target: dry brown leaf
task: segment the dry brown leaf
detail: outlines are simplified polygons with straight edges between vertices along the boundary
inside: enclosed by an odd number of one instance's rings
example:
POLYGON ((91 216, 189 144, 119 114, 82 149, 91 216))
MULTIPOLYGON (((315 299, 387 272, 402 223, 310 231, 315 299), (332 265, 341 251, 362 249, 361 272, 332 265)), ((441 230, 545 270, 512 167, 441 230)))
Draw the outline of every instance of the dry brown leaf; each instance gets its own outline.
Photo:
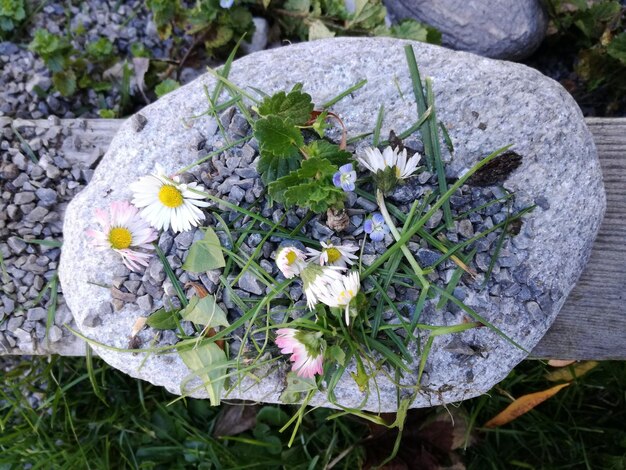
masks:
POLYGON ((147 317, 140 316, 137 320, 136 320, 131 331, 130 338, 134 338, 138 333, 145 325, 147 321, 147 317))
POLYGON ((196 292, 196 295, 201 299, 207 296, 208 294, 207 290, 201 284, 194 282, 189 281, 185 284, 185 288, 192 287, 193 287, 196 292))
POLYGON ((575 360, 561 360, 553 359, 548 361, 548 365, 554 367, 565 367, 572 364, 576 362, 575 360))
POLYGON ((557 385, 546 390, 525 395, 518 398, 501 412, 485 424, 484 427, 491 428, 501 426, 512 421, 531 410, 544 401, 553 396, 565 387, 569 386, 571 383, 566 383, 557 385))
POLYGON ((585 374, 594 368, 599 364, 597 361, 584 361, 577 364, 571 367, 564 369, 560 369, 549 373, 545 376, 547 380, 554 382, 561 381, 571 381, 585 374))

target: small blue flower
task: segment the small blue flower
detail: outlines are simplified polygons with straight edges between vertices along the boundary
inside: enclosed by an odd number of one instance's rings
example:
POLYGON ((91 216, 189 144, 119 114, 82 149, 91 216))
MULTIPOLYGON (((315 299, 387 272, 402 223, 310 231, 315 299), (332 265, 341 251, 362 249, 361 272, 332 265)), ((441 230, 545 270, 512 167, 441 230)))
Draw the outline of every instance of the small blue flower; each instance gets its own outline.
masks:
POLYGON ((220 0, 220 7, 226 9, 227 9, 231 8, 234 2, 234 0, 220 0))
POLYGON ((351 163, 349 163, 340 167, 338 172, 335 173, 333 177, 333 183, 336 187, 341 188, 345 191, 355 191, 355 183, 357 178, 356 171, 355 172, 351 163))
POLYGON ((363 228, 365 233, 369 234, 372 241, 379 242, 383 240, 385 236, 385 234, 390 232, 389 228, 385 222, 383 217, 380 213, 376 213, 372 215, 372 217, 367 219, 364 224, 363 228))

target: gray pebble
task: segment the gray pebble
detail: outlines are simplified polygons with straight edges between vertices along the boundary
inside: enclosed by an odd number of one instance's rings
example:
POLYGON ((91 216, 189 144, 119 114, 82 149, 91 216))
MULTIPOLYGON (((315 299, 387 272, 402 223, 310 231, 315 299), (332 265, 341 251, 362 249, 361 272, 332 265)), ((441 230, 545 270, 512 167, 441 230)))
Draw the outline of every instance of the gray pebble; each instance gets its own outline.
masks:
POLYGON ((34 307, 36 308, 32 308, 27 311, 27 319, 30 321, 36 321, 43 320, 47 318, 47 310, 41 307, 34 307))
POLYGON ((247 270, 240 278, 238 282, 238 286, 242 289, 253 294, 260 295, 264 293, 264 289, 254 274, 247 270))
POLYGON ((57 326, 56 325, 52 325, 49 330, 48 335, 49 340, 54 343, 59 341, 62 339, 63 333, 62 335, 62 330, 57 326))
POLYGON ((48 207, 56 204, 58 197, 57 192, 50 188, 38 188, 35 193, 40 202, 41 206, 48 207))

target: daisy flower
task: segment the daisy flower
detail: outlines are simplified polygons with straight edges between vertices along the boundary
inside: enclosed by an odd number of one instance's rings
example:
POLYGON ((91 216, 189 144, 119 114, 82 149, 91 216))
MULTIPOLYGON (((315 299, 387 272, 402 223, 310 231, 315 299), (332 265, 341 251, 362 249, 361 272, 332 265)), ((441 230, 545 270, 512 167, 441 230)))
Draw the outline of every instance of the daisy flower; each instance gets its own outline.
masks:
POLYGON ((150 243, 157 239, 157 233, 139 216, 137 208, 125 201, 117 201, 111 203, 108 211, 100 209, 95 209, 95 218, 103 230, 87 229, 86 234, 92 239, 91 243, 99 251, 111 249, 120 255, 125 265, 132 271, 138 271, 141 266, 147 266, 152 254, 138 250, 152 251, 155 247, 150 243))
POLYGON ((305 255, 302 251, 292 246, 286 246, 279 249, 275 259, 276 264, 286 279, 290 279, 297 275, 299 275, 306 266, 305 255))
POLYGON ((375 213, 369 218, 364 222, 363 229, 365 233, 370 235, 371 240, 375 242, 379 242, 383 240, 386 234, 390 232, 389 228, 385 222, 384 217, 379 213, 375 213))
POLYGON ((353 165, 350 163, 340 167, 338 171, 334 174, 333 179, 333 184, 337 187, 342 189, 347 192, 355 190, 355 183, 357 179, 356 171, 354 171, 353 165))
POLYGON ((186 231, 199 225, 200 221, 205 220, 205 215, 199 208, 209 206, 209 202, 201 200, 205 197, 193 191, 204 191, 204 187, 195 183, 184 184, 179 182, 179 177, 175 177, 171 180, 167 178, 162 167, 156 164, 156 173, 142 177, 137 181, 131 184, 130 189, 134 192, 133 204, 141 209, 141 214, 154 228, 166 230, 171 226, 174 232, 186 231))
POLYGON ((289 328, 285 328, 277 330, 278 335, 275 341, 283 354, 291 354, 290 361, 293 362, 292 369, 298 376, 306 378, 313 378, 317 374, 322 374, 323 370, 323 356, 324 342, 321 338, 321 332, 313 333, 305 333, 295 329, 289 328))
POLYGON ((303 282, 303 286, 309 309, 313 310, 318 301, 318 292, 323 290, 328 283, 340 279, 342 276, 340 272, 341 268, 335 267, 323 267, 316 264, 309 264, 301 271, 300 275, 303 282))
POLYGON ((359 247, 355 245, 338 245, 336 246, 331 243, 327 243, 321 242, 322 250, 320 251, 311 248, 307 248, 308 253, 312 258, 313 262, 318 263, 322 266, 326 265, 344 268, 353 264, 359 258, 353 253, 359 250, 359 247))
POLYGON ((322 289, 317 289, 316 294, 319 301, 332 308, 341 308, 345 307, 345 317, 346 325, 349 325, 350 315, 350 302, 355 298, 359 291, 360 287, 360 277, 358 271, 353 271, 348 274, 343 276, 339 279, 331 281, 322 289))
POLYGON ((407 159, 407 153, 406 149, 400 151, 389 146, 381 152, 378 148, 366 148, 363 155, 357 156, 357 161, 374 174, 374 178, 378 188, 386 193, 395 187, 398 182, 412 176, 417 169, 421 157, 418 153, 407 159))

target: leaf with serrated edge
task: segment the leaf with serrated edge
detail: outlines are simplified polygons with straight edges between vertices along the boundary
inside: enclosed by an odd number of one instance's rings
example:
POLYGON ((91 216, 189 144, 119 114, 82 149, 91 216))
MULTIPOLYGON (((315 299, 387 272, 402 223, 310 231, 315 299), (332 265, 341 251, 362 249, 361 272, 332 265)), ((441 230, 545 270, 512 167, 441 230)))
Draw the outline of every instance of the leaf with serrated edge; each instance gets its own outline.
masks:
POLYGON ((349 162, 352 156, 350 152, 340 149, 339 146, 328 142, 324 140, 317 140, 304 147, 304 152, 311 158, 315 158, 315 157, 327 160, 334 165, 340 166, 349 162))
POLYGON ((217 326, 222 326, 227 327, 230 325, 226 318, 225 312, 221 309, 212 295, 208 295, 202 298, 197 296, 193 296, 186 307, 179 312, 184 320, 190 321, 197 325, 205 326, 208 328, 213 328, 217 326))
POLYGON ((269 97, 266 97, 258 109, 259 115, 263 117, 274 116, 279 118, 288 124, 295 125, 304 125, 310 118, 313 107, 311 97, 308 93, 303 93, 294 87, 292 91, 287 94, 283 91, 277 93, 269 97))
POLYGON ((484 427, 491 428, 501 426, 512 421, 531 410, 544 401, 558 393, 561 389, 570 385, 570 383, 565 383, 550 388, 546 390, 525 395, 518 398, 501 412, 485 424, 484 427))
POLYGON ((186 271, 194 273, 202 273, 211 270, 221 268, 225 266, 225 262, 219 239, 212 228, 208 227, 205 231, 205 235, 203 239, 195 241, 191 246, 188 254, 182 267, 186 271))
POLYGON ((291 153, 294 147, 299 148, 304 144, 303 136, 298 128, 278 117, 274 115, 259 119, 255 122, 254 129, 254 136, 258 141, 262 153, 270 153, 276 155, 281 155, 291 153))
POLYGON ((293 171, 299 168, 302 157, 296 147, 293 147, 291 152, 283 155, 276 155, 269 153, 262 153, 257 166, 257 170, 261 176, 262 181, 266 184, 268 184, 290 174, 293 171))
MULTIPOLYGON (((220 403, 221 395, 224 385, 228 362, 225 352, 212 342, 206 342, 188 349, 179 349, 178 354, 193 374, 201 379, 205 386, 212 406, 218 406, 220 403)), ((184 387, 181 383, 181 393, 184 393, 184 387)))

